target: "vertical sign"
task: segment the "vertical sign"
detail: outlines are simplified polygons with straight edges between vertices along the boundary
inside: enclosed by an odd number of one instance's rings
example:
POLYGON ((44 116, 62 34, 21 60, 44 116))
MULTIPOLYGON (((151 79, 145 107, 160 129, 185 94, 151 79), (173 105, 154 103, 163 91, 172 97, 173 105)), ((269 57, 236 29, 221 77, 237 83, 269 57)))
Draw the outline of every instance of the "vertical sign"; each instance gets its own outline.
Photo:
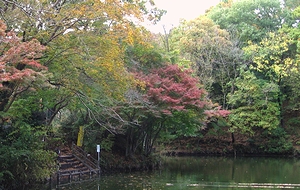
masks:
POLYGON ((98 161, 98 167, 100 167, 100 145, 97 145, 97 149, 98 161))
POLYGON ((79 129, 77 142, 77 146, 82 147, 83 144, 84 130, 83 126, 80 126, 79 129))

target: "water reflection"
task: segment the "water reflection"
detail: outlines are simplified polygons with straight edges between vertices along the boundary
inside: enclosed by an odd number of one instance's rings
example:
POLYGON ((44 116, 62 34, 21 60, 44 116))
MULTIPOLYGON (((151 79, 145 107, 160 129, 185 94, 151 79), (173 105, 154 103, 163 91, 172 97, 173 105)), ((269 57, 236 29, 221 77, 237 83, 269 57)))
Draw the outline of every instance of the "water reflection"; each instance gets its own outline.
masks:
POLYGON ((140 172, 126 173, 102 176, 98 179, 78 184, 73 184, 59 187, 59 189, 74 190, 84 189, 89 190, 107 190, 145 189, 149 190, 164 189, 220 189, 224 190, 229 189, 285 189, 289 188, 300 189, 300 162, 298 159, 282 158, 249 158, 245 157, 239 158, 215 157, 165 157, 165 167, 161 170, 156 171, 140 172))
POLYGON ((166 158, 167 167, 166 168, 166 175, 171 175, 166 177, 174 178, 174 174, 179 175, 179 178, 183 178, 195 181, 222 182, 259 183, 299 183, 300 162, 298 159, 280 158, 262 158, 264 157, 254 158, 244 157, 238 158, 214 157, 178 157, 176 158, 166 158))

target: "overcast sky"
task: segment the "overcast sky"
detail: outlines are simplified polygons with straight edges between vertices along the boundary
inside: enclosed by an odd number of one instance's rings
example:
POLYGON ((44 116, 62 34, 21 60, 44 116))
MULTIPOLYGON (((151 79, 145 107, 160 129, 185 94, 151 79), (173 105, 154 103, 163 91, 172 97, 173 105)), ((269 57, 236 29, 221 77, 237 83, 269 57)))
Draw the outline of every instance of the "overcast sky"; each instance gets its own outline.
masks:
POLYGON ((154 0, 154 1, 158 8, 162 9, 167 10, 167 12, 163 17, 161 21, 156 25, 155 26, 151 25, 147 26, 152 32, 157 32, 155 33, 162 32, 163 30, 163 26, 164 24, 167 30, 171 28, 173 26, 177 26, 179 23, 180 19, 190 20, 196 18, 201 15, 205 13, 205 9, 206 10, 220 2, 220 0, 154 0))

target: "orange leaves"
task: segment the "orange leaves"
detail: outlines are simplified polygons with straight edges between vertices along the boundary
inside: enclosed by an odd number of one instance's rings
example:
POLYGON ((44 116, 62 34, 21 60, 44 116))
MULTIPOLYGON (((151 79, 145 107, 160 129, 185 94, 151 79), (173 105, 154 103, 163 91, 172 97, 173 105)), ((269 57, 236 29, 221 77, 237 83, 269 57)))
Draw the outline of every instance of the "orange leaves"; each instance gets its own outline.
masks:
POLYGON ((21 81, 25 79, 25 78, 29 78, 40 70, 47 69, 47 68, 41 65, 36 59, 42 56, 42 53, 45 49, 45 47, 41 45, 37 40, 32 40, 27 42, 23 42, 12 32, 5 33, 3 30, 6 28, 2 21, 0 21, 0 49, 2 53, 0 56, 0 88, 2 88, 4 82, 17 81, 21 81))
POLYGON ((6 36, 5 35, 5 31, 7 28, 3 21, 1 19, 0 21, 0 40, 2 40, 2 37, 6 36))

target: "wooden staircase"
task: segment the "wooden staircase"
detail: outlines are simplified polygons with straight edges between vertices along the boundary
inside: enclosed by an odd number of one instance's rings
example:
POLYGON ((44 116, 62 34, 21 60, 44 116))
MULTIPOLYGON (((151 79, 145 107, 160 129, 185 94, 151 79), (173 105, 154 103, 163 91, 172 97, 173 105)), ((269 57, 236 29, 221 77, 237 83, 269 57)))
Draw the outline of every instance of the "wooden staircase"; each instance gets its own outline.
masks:
POLYGON ((73 144, 71 150, 69 149, 65 149, 61 150, 61 152, 58 158, 59 167, 59 171, 57 173, 57 185, 68 183, 70 183, 74 181, 78 181, 83 180, 94 177, 95 176, 99 176, 100 174, 100 168, 98 164, 98 161, 85 152, 83 149, 73 144))

